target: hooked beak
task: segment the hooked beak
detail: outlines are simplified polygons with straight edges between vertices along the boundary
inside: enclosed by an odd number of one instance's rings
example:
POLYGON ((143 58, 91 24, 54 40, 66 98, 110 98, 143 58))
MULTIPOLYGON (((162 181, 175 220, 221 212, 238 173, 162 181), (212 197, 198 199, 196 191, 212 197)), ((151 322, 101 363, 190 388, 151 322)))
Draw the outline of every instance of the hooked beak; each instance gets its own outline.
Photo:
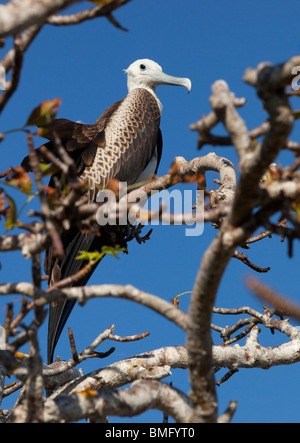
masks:
POLYGON ((187 88, 188 92, 190 92, 192 85, 191 80, 187 78, 182 78, 171 76, 162 72, 155 72, 155 73, 152 78, 153 83, 155 87, 161 85, 167 85, 182 86, 187 88))

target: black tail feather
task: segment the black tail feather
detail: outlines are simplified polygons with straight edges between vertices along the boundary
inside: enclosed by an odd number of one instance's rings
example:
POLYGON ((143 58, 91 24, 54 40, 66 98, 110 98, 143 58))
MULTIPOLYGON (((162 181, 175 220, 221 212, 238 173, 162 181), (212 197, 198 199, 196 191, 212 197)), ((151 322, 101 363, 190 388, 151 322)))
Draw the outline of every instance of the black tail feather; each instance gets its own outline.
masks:
MULTIPOLYGON (((46 263, 50 261, 51 263, 46 264, 53 272, 57 268, 59 268, 59 273, 58 278, 61 280, 77 273, 86 265, 86 262, 81 260, 76 260, 76 258, 79 254, 80 251, 90 251, 101 250, 103 243, 101 237, 97 237, 94 233, 84 234, 81 233, 75 229, 71 229, 71 232, 67 232, 63 237, 63 242, 66 246, 66 240, 69 240, 68 245, 65 249, 65 255, 55 264, 48 256, 46 259, 46 263)), ((48 340, 48 364, 52 363, 55 348, 66 322, 76 302, 72 300, 68 300, 59 303, 56 305, 51 305, 49 313, 48 340)), ((75 282, 73 286, 85 286, 96 268, 98 263, 82 278, 75 282)), ((50 276, 49 285, 55 283, 57 281, 51 281, 51 273, 50 276)))

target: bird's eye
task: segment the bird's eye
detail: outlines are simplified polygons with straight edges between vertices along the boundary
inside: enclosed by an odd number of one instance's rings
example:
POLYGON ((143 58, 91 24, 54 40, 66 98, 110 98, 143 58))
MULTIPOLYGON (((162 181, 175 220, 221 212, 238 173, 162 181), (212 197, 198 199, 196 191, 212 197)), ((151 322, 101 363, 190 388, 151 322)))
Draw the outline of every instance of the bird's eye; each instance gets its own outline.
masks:
POLYGON ((141 64, 140 67, 140 69, 144 71, 145 69, 146 71, 146 66, 143 64, 141 64))

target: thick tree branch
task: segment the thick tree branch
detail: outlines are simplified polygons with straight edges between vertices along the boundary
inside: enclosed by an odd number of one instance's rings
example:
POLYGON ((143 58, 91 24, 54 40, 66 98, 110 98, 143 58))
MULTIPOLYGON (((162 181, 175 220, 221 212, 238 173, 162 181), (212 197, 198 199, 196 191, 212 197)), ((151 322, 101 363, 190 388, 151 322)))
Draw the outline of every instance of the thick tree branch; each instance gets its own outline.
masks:
POLYGON ((48 16, 53 14, 71 5, 79 2, 81 0, 13 0, 4 5, 0 5, 0 37, 4 37, 15 34, 30 26, 40 24, 46 20, 48 16))
POLYGON ((240 161, 240 177, 229 215, 222 225, 218 235, 204 255, 196 280, 189 310, 189 318, 187 334, 187 343, 189 355, 190 377, 192 388, 191 397, 200 415, 205 416, 207 421, 215 421, 217 416, 217 401, 215 391, 214 377, 212 371, 212 345, 210 329, 212 311, 220 282, 229 261, 235 249, 244 237, 244 242, 251 232, 247 234, 240 229, 241 224, 249 218, 257 200, 257 196, 261 177, 277 156, 279 152, 286 144, 293 125, 293 113, 287 98, 284 92, 284 88, 291 76, 291 68, 299 59, 295 59, 279 67, 259 67, 256 76, 258 93, 263 100, 266 108, 270 115, 270 128, 259 149, 253 149, 251 141, 246 125, 235 110, 235 97, 230 92, 226 83, 222 81, 216 82, 212 88, 213 93, 210 102, 214 110, 207 122, 211 128, 219 121, 223 122, 239 155, 240 161), (230 233, 239 227, 239 237, 230 233))
MULTIPOLYGON (((234 194, 236 183, 236 173, 233 164, 228 160, 213 153, 210 153, 205 156, 195 158, 188 162, 182 157, 177 157, 173 160, 176 165, 176 177, 179 181, 184 179, 185 176, 196 176, 200 174, 204 174, 208 171, 214 171, 220 174, 221 187, 217 192, 219 199, 224 202, 231 201, 234 194)), ((174 185, 174 177, 172 173, 169 173, 162 177, 157 178, 133 191, 126 198, 131 201, 137 201, 145 192, 149 197, 153 191, 157 191, 158 192, 169 188, 174 185)))
POLYGON ((195 417, 191 403, 188 397, 174 388, 160 381, 148 380, 134 382, 131 387, 126 389, 117 391, 105 390, 100 392, 92 391, 60 397, 55 400, 48 399, 44 406, 44 416, 45 422, 65 422, 76 421, 94 414, 96 410, 99 417, 112 416, 134 416, 150 409, 158 409, 173 417, 178 422, 192 423, 195 422, 195 417))

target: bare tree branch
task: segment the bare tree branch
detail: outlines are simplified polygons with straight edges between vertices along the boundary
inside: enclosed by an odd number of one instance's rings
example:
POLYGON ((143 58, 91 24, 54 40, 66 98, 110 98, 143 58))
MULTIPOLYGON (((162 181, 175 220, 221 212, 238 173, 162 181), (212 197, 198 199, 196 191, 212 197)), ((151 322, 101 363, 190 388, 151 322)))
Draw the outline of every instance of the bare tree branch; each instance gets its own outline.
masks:
POLYGON ((82 287, 67 288, 60 291, 45 292, 38 289, 31 284, 27 283, 19 283, 15 284, 0 284, 0 295, 7 295, 12 293, 25 295, 35 299, 34 303, 36 307, 41 307, 53 302, 63 301, 68 299, 77 300, 82 306, 90 299, 97 297, 112 297, 121 298, 133 301, 148 307, 164 316, 182 328, 186 330, 186 314, 170 303, 154 295, 142 291, 130 285, 125 286, 113 285, 109 285, 82 287))
POLYGON ((124 416, 132 416, 137 415, 149 409, 158 409, 163 411, 174 418, 177 422, 195 422, 195 416, 189 398, 182 393, 167 384, 158 381, 150 380, 137 381, 129 388, 119 391, 111 391, 105 390, 100 392, 94 391, 83 392, 69 396, 63 396, 54 400, 48 399, 44 406, 45 413, 44 418, 45 422, 67 422, 77 420, 88 417, 95 411, 102 417, 109 415, 124 416))
POLYGON ((79 2, 81 0, 14 0, 4 5, 0 5, 0 37, 5 37, 9 35, 15 34, 30 26, 42 23, 46 20, 48 16, 71 5, 79 2))
POLYGON ((99 6, 82 11, 74 14, 68 15, 52 15, 47 19, 47 23, 52 25, 59 26, 66 26, 70 25, 79 24, 86 21, 100 17, 106 17, 112 22, 114 26, 126 31, 111 15, 111 12, 132 0, 114 0, 116 1, 111 1, 99 6))
MULTIPOLYGON (((255 205, 260 181, 263 174, 276 157, 280 149, 285 146, 293 124, 293 114, 287 98, 284 93, 284 87, 291 79, 291 68, 300 58, 296 58, 279 67, 260 66, 258 70, 247 75, 247 81, 256 84, 259 93, 270 116, 270 129, 259 149, 253 150, 250 137, 246 126, 235 110, 235 97, 230 92, 226 83, 222 81, 216 82, 212 88, 213 94, 210 101, 215 113, 211 115, 210 127, 214 126, 219 120, 223 122, 240 157, 240 176, 233 202, 231 212, 222 225, 220 232, 204 255, 194 288, 189 311, 189 318, 187 336, 190 370, 190 377, 192 388, 191 397, 200 415, 205 415, 208 421, 216 421, 217 402, 212 367, 212 345, 210 332, 211 314, 220 282, 230 258, 234 252, 234 248, 242 240, 230 234, 234 227, 238 227, 251 215, 252 209, 255 205)), ((241 229, 239 235, 244 236, 241 229)))

